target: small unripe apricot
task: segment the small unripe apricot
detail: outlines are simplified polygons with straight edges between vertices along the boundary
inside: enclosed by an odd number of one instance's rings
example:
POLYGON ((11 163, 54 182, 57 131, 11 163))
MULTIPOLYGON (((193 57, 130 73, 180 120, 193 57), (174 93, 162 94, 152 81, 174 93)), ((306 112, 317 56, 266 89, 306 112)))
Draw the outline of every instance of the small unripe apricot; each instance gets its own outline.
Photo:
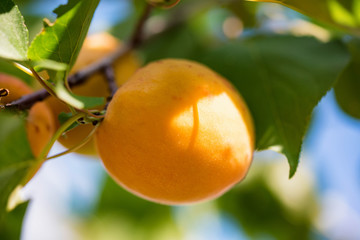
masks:
POLYGON ((173 7, 179 3, 181 1, 179 0, 147 0, 148 3, 153 6, 163 8, 165 9, 173 7))
POLYGON ((208 68, 198 63, 186 60, 168 59, 151 63, 140 69, 117 91, 109 105, 104 119, 97 131, 95 137, 99 155, 109 174, 122 186, 131 192, 146 199, 163 204, 187 204, 212 199, 220 195, 244 178, 251 163, 254 149, 254 133, 252 119, 244 101, 239 94, 228 81, 208 68))
MULTIPOLYGON (((27 136, 32 152, 35 157, 39 156, 43 149, 52 137, 55 131, 55 124, 53 116, 50 110, 46 104, 42 102, 36 102, 30 109, 26 121, 26 128, 27 136)), ((0 74, 0 88, 8 89, 8 95, 1 98, 1 103, 8 103, 18 99, 24 95, 32 93, 32 89, 28 86, 22 81, 14 77, 4 74, 0 74)))
MULTIPOLYGON (((71 73, 75 73, 93 63, 103 58, 109 54, 114 52, 121 44, 117 39, 106 33, 99 33, 86 38, 79 54, 78 58, 71 71, 71 73)), ((100 72, 94 74, 82 84, 72 88, 72 91, 76 94, 84 96, 103 97, 108 97, 110 94, 105 76, 100 72)), ((122 85, 140 66, 140 62, 134 53, 130 53, 114 62, 113 66, 115 75, 115 79, 118 86, 122 85)), ((70 148, 78 145, 83 139, 87 137, 94 127, 90 124, 81 125, 69 131, 63 136, 58 139, 60 143, 67 148, 70 148)), ((69 112, 69 110, 65 104, 53 97, 49 97, 46 101, 52 110, 58 127, 60 126, 58 119, 58 115, 62 112, 69 112)), ((92 139, 75 152, 79 153, 92 155, 96 153, 93 140, 92 139)), ((98 110, 102 109, 101 106, 98 110)))

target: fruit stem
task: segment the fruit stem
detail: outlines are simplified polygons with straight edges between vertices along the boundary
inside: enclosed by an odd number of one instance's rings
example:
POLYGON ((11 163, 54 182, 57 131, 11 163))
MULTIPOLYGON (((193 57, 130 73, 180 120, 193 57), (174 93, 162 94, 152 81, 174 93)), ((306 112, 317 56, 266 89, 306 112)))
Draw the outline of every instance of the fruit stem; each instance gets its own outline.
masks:
POLYGON ((83 146, 88 142, 90 141, 93 135, 96 131, 97 127, 98 129, 99 124, 97 124, 88 135, 86 138, 85 138, 78 144, 77 145, 70 148, 65 151, 62 152, 54 155, 45 159, 45 161, 59 157, 75 151, 83 146))
POLYGON ((73 116, 69 119, 63 124, 62 124, 51 139, 45 147, 37 159, 38 162, 42 162, 47 156, 50 150, 57 139, 74 123, 79 119, 85 117, 86 115, 86 113, 82 113, 82 112, 73 116))
POLYGON ((31 67, 29 68, 35 78, 48 93, 53 96, 56 97, 56 93, 53 90, 48 84, 48 83, 44 81, 36 71, 31 67))
POLYGON ((52 147, 56 141, 62 134, 64 132, 75 122, 79 119, 86 116, 86 114, 84 113, 79 113, 75 115, 74 115, 63 124, 62 124, 44 148, 38 157, 37 157, 35 163, 34 161, 33 167, 29 170, 27 174, 24 178, 21 185, 25 185, 35 174, 37 172, 41 165, 45 160, 52 147))

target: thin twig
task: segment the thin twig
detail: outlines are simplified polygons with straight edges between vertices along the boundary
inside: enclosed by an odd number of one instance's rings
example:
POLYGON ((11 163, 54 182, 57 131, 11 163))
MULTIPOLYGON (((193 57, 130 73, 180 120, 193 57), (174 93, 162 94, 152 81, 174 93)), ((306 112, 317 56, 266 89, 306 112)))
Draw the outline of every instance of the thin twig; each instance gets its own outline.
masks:
POLYGON ((80 143, 62 152, 46 158, 45 160, 49 160, 52 159, 65 155, 69 153, 74 152, 83 146, 91 140, 99 125, 100 124, 97 124, 88 135, 87 137, 83 139, 80 143))
MULTIPOLYGON (((60 126, 50 140, 42 150, 41 152, 34 163, 34 166, 38 166, 45 161, 50 151, 54 144, 63 133, 64 132, 74 123, 79 119, 84 117, 87 115, 83 113, 77 113, 79 114, 73 116, 60 126)), ((36 172, 38 169, 38 167, 33 167, 33 168, 29 170, 23 181, 23 184, 27 183, 32 177, 36 172)))
POLYGON ((108 86, 112 97, 114 95, 118 88, 118 87, 115 80, 115 74, 112 66, 111 65, 104 67, 104 74, 106 79, 108 83, 108 86))
POLYGON ((142 43, 143 39, 143 34, 144 26, 146 21, 150 15, 151 11, 153 8, 151 5, 147 4, 144 11, 137 24, 132 36, 130 40, 131 47, 135 48, 136 47, 142 43))
POLYGON ((112 65, 105 67, 104 72, 104 74, 108 83, 109 89, 111 94, 110 95, 107 99, 107 102, 104 109, 106 110, 107 109, 109 104, 112 99, 112 98, 116 92, 118 88, 118 87, 115 80, 115 75, 112 65))

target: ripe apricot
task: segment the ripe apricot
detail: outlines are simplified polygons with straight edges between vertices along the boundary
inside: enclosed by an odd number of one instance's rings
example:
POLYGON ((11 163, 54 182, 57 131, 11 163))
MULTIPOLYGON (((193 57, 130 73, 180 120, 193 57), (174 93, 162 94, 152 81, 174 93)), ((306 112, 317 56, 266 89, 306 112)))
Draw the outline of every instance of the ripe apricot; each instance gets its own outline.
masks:
MULTIPOLYGON (((46 104, 42 102, 38 102, 33 105, 29 111, 26 121, 26 127, 27 137, 29 141, 30 147, 34 156, 37 157, 39 156, 43 149, 52 137, 55 131, 55 124, 53 116, 50 110, 46 104)), ((22 81, 14 77, 4 74, 0 74, 0 88, 8 89, 9 93, 6 97, 2 97, 0 103, 8 103, 20 98, 22 96, 31 93, 33 90, 22 81)), ((35 167, 37 168, 41 166, 35 167)))
POLYGON ((251 163, 254 147, 254 133, 252 120, 246 105, 239 94, 228 81, 205 66, 195 62, 184 60, 168 59, 151 63, 140 69, 117 91, 108 107, 104 120, 99 127, 95 135, 95 140, 99 155, 109 174, 122 186, 131 192, 146 199, 163 204, 187 204, 212 199, 220 195, 244 178, 251 163))
MULTIPOLYGON (((121 44, 117 39, 106 33, 99 33, 86 38, 77 60, 70 72, 75 73, 109 54, 114 52, 121 44)), ((75 94, 86 96, 103 97, 109 96, 110 94, 106 80, 102 73, 96 73, 85 81, 86 82, 72 89, 75 94)), ((140 67, 140 62, 134 53, 130 53, 116 61, 113 66, 117 85, 121 85, 140 67)), ((94 127, 90 124, 81 125, 69 131, 63 136, 58 139, 60 143, 67 148, 70 148, 77 145, 85 138, 86 138, 94 127)), ((53 97, 49 97, 46 101, 51 108, 56 119, 57 127, 59 127, 58 115, 62 112, 69 112, 69 110, 65 104, 53 97)), ((93 140, 91 140, 75 152, 83 154, 95 154, 95 149, 93 140)))

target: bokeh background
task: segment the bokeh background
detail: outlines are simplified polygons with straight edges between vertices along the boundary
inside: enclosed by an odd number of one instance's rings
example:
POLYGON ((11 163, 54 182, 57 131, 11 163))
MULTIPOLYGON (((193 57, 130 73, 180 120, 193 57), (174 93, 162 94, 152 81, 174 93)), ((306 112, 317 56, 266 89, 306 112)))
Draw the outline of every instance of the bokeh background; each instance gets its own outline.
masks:
MULTIPOLYGON (((28 240, 57 240, 88 239, 92 240, 133 239, 184 239, 189 240, 236 239, 324 239, 355 240, 360 238, 360 121, 345 114, 337 104, 332 90, 322 100, 315 109, 304 144, 298 171, 293 179, 288 179, 288 164, 283 156, 270 151, 256 153, 250 172, 245 180, 223 196, 216 200, 191 206, 171 207, 154 204, 131 195, 114 183, 107 175, 97 158, 71 154, 47 162, 23 191, 24 197, 31 199, 24 221, 21 239, 28 240)), ((160 56, 174 55, 185 58, 194 46, 192 40, 192 33, 211 41, 229 41, 234 38, 239 38, 261 33, 284 33, 298 35, 311 35, 322 41, 327 41, 331 35, 326 29, 312 22, 301 14, 276 4, 249 3, 247 14, 252 12, 252 18, 241 19, 236 15, 220 5, 208 7, 198 13, 192 13, 191 33, 180 30, 171 33, 164 37, 174 42, 174 47, 165 49, 171 52, 155 52, 150 48, 139 52, 145 62, 152 60, 154 54, 160 56), (183 47, 179 49, 179 41, 183 47)), ((129 0, 101 0, 90 29, 89 34, 106 31, 122 39, 128 37, 138 12, 134 2, 129 0)), ((41 19, 45 17, 54 19, 55 15, 50 12, 60 4, 66 4, 66 0, 28 0, 16 2, 24 15, 32 38, 41 28, 41 19)), ((167 18, 159 11, 149 19, 148 30, 154 32, 161 30, 167 18)), ((57 144, 51 153, 56 153, 64 150, 57 144)), ((198 0, 196 6, 206 2, 216 2, 198 0)))

